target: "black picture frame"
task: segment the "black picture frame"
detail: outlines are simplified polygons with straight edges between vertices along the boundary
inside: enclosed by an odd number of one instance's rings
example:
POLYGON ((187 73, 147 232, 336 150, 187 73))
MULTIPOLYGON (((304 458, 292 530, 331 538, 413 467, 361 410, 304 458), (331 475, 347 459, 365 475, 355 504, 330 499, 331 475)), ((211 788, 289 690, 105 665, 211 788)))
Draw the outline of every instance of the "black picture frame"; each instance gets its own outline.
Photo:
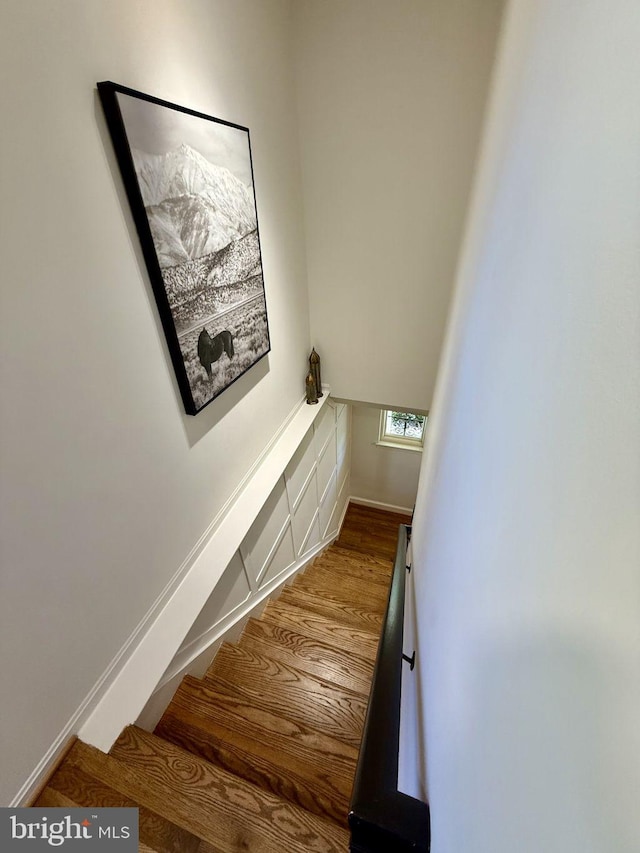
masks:
POLYGON ((138 235, 186 413, 196 415, 271 350, 249 133, 248 128, 192 110, 106 80, 96 84, 138 235))

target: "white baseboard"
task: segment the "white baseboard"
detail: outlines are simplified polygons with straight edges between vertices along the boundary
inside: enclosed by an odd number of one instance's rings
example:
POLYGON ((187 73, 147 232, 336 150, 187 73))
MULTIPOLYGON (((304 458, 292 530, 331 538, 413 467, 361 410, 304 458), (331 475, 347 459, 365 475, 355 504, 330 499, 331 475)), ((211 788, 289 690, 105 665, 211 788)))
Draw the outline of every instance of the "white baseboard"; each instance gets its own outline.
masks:
POLYGON ((406 514, 411 516, 413 512, 413 508, 394 505, 355 496, 350 496, 349 501, 355 504, 366 506, 392 512, 406 514))

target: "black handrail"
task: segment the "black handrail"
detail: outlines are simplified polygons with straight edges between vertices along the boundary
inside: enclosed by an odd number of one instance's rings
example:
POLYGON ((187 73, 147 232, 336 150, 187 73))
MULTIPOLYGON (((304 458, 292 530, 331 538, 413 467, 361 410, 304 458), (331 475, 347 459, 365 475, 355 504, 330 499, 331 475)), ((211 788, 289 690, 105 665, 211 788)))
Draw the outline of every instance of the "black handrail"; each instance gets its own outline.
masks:
POLYGON ((407 542, 412 528, 400 524, 397 551, 384 624, 378 649, 349 813, 349 824, 351 832, 351 853, 404 853, 410 851, 426 853, 430 846, 430 816, 427 804, 397 790, 400 716, 401 680, 407 542))

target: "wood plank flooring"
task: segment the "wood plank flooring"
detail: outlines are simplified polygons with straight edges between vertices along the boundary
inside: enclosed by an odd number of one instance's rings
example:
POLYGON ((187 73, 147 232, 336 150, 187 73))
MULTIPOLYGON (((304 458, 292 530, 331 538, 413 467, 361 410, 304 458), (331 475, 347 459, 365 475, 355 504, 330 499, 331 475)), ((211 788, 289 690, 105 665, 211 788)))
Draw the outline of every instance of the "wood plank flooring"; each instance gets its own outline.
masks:
POLYGON ((408 517, 350 504, 339 539, 266 606, 260 619, 250 619, 238 644, 223 644, 203 679, 186 676, 153 734, 128 726, 108 755, 77 741, 36 801, 36 806, 137 806, 140 810, 140 850, 155 853, 346 853, 349 843, 346 819, 381 624, 386 606, 398 528, 408 517))

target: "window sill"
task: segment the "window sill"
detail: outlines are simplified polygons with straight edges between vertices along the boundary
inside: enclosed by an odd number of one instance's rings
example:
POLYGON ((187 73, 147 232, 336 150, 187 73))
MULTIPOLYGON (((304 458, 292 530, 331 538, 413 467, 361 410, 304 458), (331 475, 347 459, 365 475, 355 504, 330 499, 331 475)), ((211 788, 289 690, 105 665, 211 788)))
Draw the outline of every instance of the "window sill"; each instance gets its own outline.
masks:
POLYGON ((389 447, 395 449, 409 450, 415 452, 423 452, 423 445, 399 442, 395 442, 390 440, 379 440, 374 443, 378 446, 389 447))

